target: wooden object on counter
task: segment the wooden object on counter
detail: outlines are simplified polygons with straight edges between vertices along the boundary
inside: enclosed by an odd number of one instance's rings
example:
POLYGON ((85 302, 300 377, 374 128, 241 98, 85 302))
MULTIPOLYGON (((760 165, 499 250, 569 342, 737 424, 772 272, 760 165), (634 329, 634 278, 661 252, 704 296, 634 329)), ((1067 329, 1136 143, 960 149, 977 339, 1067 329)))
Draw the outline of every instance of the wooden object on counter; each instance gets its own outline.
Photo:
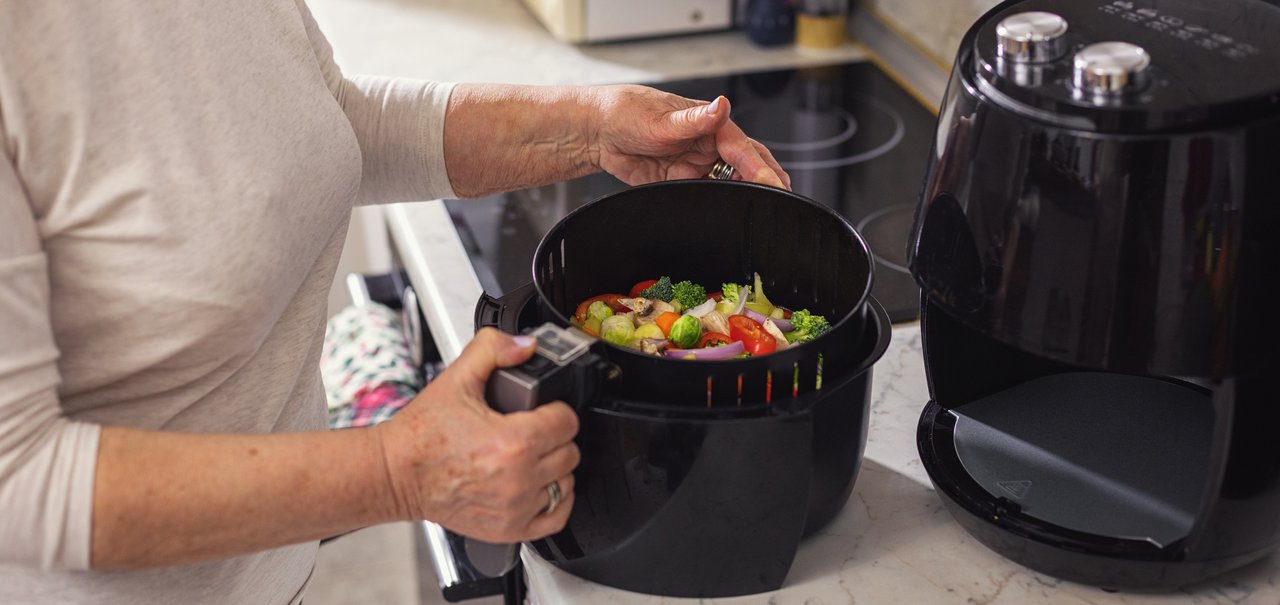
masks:
POLYGON ((814 49, 829 49, 841 47, 846 42, 847 21, 849 5, 847 0, 804 0, 799 3, 795 18, 796 24, 795 43, 800 47, 814 49))

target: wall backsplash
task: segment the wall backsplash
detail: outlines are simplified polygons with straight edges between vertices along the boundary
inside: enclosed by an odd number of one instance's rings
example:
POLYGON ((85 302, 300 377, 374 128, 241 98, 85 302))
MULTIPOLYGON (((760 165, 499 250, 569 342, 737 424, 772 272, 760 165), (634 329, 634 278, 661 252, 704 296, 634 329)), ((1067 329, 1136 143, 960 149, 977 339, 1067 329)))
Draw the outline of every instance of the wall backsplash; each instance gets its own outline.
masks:
POLYGON ((972 23, 1001 0, 857 0, 859 4, 870 11, 917 46, 946 69, 950 69, 961 39, 972 23))

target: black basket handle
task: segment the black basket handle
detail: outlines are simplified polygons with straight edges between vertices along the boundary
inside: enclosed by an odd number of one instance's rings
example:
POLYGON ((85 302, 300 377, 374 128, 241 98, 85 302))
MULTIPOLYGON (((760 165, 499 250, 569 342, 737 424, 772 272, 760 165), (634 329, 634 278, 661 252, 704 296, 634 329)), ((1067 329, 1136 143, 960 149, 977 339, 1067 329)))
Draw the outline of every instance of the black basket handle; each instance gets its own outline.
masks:
POLYGON ((532 281, 496 298, 483 292, 476 305, 474 321, 477 330, 484 327, 495 327, 507 333, 515 334, 520 332, 519 319, 521 311, 538 295, 532 281))

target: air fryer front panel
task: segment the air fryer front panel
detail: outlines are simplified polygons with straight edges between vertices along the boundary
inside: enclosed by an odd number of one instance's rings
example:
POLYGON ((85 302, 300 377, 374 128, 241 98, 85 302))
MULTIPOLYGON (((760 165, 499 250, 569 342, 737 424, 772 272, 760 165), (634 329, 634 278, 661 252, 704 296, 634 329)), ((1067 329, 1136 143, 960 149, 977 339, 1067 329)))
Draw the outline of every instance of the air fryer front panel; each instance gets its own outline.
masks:
POLYGON ((963 80, 964 60, 960 61, 948 91, 911 239, 909 259, 915 278, 928 298, 969 326, 1027 352, 1089 368, 1148 374, 1221 377, 1276 357, 1259 333, 1275 335, 1276 315, 1264 307, 1262 288, 1273 280, 1280 239, 1271 237, 1280 215, 1280 115, 1234 129, 1153 136, 1110 135, 1058 127, 1024 117, 988 100, 963 80))

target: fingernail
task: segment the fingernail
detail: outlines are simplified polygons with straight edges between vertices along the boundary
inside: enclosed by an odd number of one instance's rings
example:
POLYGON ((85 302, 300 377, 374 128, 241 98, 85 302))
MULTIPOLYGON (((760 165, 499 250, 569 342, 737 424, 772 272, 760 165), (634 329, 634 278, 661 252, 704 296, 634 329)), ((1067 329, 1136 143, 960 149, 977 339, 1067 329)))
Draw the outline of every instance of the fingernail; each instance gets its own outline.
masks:
POLYGON ((533 344, 535 340, 534 336, 526 335, 517 335, 512 339, 515 345, 520 348, 526 348, 533 344))
POLYGON ((706 106, 706 112, 708 116, 715 116, 720 109, 722 96, 718 96, 715 100, 713 100, 710 104, 706 106))

